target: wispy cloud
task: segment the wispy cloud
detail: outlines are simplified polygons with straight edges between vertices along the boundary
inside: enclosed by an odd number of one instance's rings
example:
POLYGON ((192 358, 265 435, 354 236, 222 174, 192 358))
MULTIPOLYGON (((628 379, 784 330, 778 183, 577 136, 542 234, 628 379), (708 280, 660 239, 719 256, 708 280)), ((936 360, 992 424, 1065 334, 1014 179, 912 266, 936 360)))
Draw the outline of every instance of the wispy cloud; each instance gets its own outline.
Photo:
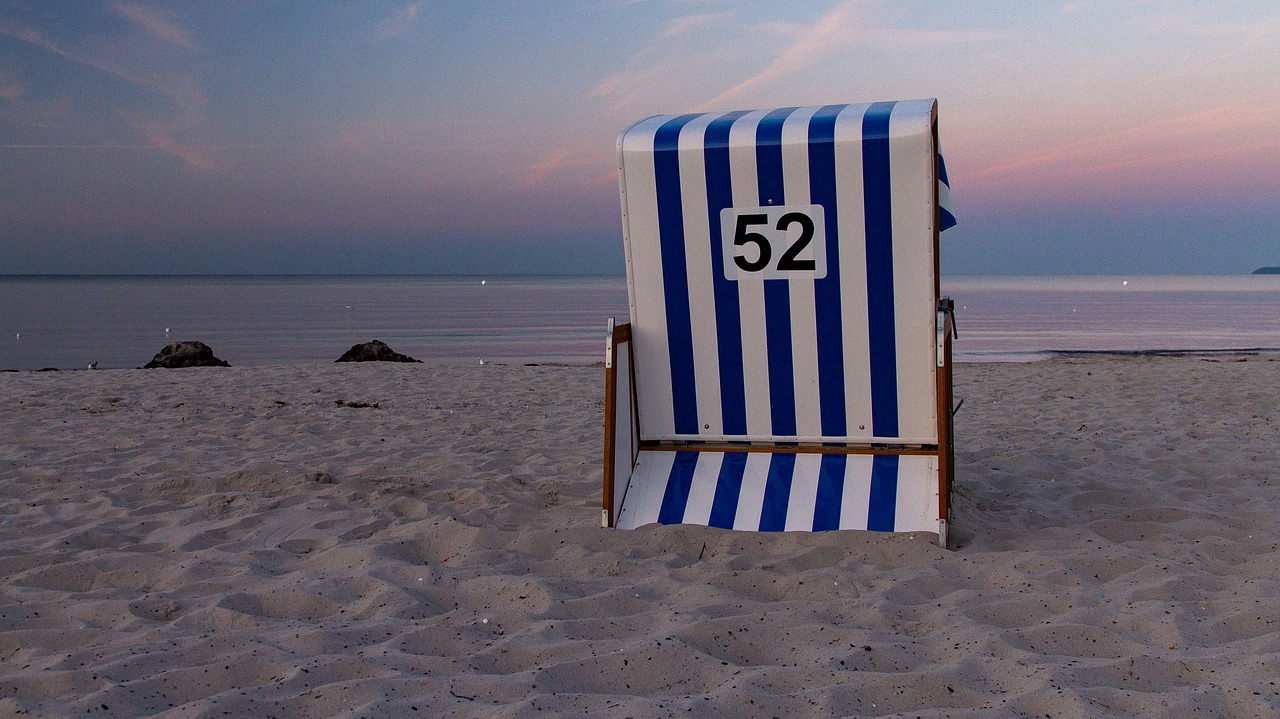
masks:
MULTIPOLYGON (((9 36, 53 54, 71 63, 118 79, 153 92, 162 102, 116 111, 150 146, 179 158, 189 165, 204 169, 217 168, 206 148, 185 140, 199 134, 204 129, 208 99, 200 85, 185 73, 180 62, 156 63, 136 46, 114 43, 101 43, 93 50, 83 50, 67 46, 36 29, 0 21, 0 34, 9 36)), ((114 3, 112 8, 140 24, 152 35, 187 49, 194 49, 195 45, 181 29, 145 8, 130 3, 114 3)), ((123 141, 112 144, 119 147, 130 147, 132 142, 123 141)), ((63 107, 61 113, 65 114, 70 109, 63 107)))
POLYGON ((115 63, 93 58, 68 49, 32 28, 16 26, 0 22, 0 33, 17 39, 57 55, 70 62, 109 74, 132 83, 149 86, 148 82, 115 63))
POLYGON ((0 67, 0 97, 12 102, 22 97, 25 93, 25 89, 11 73, 7 68, 0 67))
POLYGON ((1228 103, 1121 129, 1075 142, 1053 145, 991 164, 969 175, 967 180, 980 181, 1061 177, 1105 173, 1113 170, 1152 166, 1199 159, 1207 159, 1260 151, 1276 152, 1280 144, 1273 131, 1274 121, 1270 119, 1280 115, 1280 86, 1276 86, 1263 93, 1228 103))
POLYGON ((773 62, 762 71, 730 88, 705 103, 707 108, 719 106, 750 89, 766 81, 799 72, 811 66, 817 57, 828 50, 849 42, 854 36, 854 8, 858 3, 854 0, 846 0, 821 18, 811 27, 801 30, 792 24, 772 24, 774 30, 788 35, 799 34, 798 39, 784 50, 773 62))
POLYGON ((110 5, 117 13, 133 21, 154 35, 168 42, 193 50, 199 49, 187 30, 179 26, 159 10, 133 2, 114 2, 110 5))
POLYGON ((682 71, 687 71, 688 65, 676 58, 667 58, 654 65, 629 68, 612 74, 604 78, 589 92, 589 96, 609 99, 609 110, 616 112, 630 106, 640 98, 651 94, 655 86, 663 84, 671 78, 678 77, 682 71))
POLYGON ((558 148, 550 153, 537 163, 518 168, 520 183, 525 187, 532 187, 540 184, 552 177, 571 170, 586 168, 594 173, 592 184, 599 182, 601 177, 616 178, 616 174, 603 172, 601 168, 609 168, 612 164, 612 156, 595 145, 584 146, 575 145, 558 148))
POLYGON ((1153 11, 1136 15, 1130 22, 1136 29, 1153 34, 1174 34, 1192 37, 1207 37, 1234 38, 1241 40, 1260 39, 1271 43, 1280 31, 1280 19, 1268 17, 1251 20, 1224 20, 1210 14, 1185 12, 1169 12, 1159 13, 1153 11))
POLYGON ((385 41, 403 34, 412 28, 417 22, 422 4, 422 2, 414 2, 401 9, 389 17, 378 22, 368 36, 369 40, 375 42, 385 41))
POLYGON ((878 47, 894 49, 911 49, 996 39, 1009 34, 1003 30, 925 30, 872 26, 857 10, 866 3, 856 0, 844 0, 810 26, 777 22, 760 25, 760 29, 792 40, 765 69, 731 87, 703 104, 702 110, 720 107, 766 82, 803 73, 813 68, 817 62, 839 49, 859 47, 878 47))
POLYGON ((732 18, 735 14, 730 11, 715 13, 711 13, 685 16, 669 21, 660 33, 660 37, 664 39, 671 38, 724 22, 732 18))

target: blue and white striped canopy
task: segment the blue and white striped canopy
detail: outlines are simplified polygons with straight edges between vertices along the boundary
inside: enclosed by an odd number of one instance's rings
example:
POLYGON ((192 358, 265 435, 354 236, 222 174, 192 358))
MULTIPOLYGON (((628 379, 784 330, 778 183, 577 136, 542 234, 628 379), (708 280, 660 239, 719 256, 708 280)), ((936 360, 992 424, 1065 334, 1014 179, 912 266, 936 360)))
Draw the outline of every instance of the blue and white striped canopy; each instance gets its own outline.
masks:
POLYGON ((937 232, 953 224, 945 172, 937 152, 935 100, 910 101, 652 117, 623 131, 618 145, 640 432, 645 440, 747 440, 932 444, 937 442, 936 358, 937 232))

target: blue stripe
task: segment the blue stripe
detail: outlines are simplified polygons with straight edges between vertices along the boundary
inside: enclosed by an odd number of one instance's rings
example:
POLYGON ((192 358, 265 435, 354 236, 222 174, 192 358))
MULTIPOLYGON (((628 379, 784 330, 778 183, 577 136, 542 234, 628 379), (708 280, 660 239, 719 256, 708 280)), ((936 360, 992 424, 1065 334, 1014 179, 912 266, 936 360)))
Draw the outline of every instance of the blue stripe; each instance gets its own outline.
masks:
POLYGON ((869 500, 868 530, 894 532, 899 462, 899 455, 874 455, 869 500))
MULTIPOLYGON (((772 431, 773 435, 796 435, 796 419, 794 369, 789 292, 789 281, 784 278, 763 281, 764 291, 766 347, 771 410, 772 431)), ((758 123, 756 137, 756 156, 760 206, 785 204, 781 137, 784 120, 797 108, 780 108, 769 113, 758 123)))
POLYGON ((666 486, 657 521, 661 524, 676 524, 683 523, 694 474, 700 453, 695 451, 675 452, 675 459, 666 486))
MULTIPOLYGON (((957 220, 954 215, 949 206, 940 206, 939 209, 940 218, 939 223, 939 232, 944 231, 957 225, 957 220)), ((947 174, 943 156, 939 153, 937 156, 938 164, 938 180, 941 185, 945 186, 949 189, 949 180, 947 174)))
POLYGON ((847 456, 842 454, 823 455, 820 467, 813 525, 813 531, 839 530, 841 508, 847 462, 847 456))
POLYGON ((724 454, 717 480, 708 526, 725 529, 733 529, 748 454, 741 452, 730 452, 724 454))
POLYGON ((732 192, 729 137, 732 124, 747 111, 740 111, 723 115, 709 123, 704 134, 704 161, 707 186, 708 221, 711 246, 713 288, 716 318, 719 373, 723 429, 726 435, 746 435, 746 409, 742 350, 741 313, 737 283, 729 281, 724 274, 722 239, 720 214, 723 209, 732 206, 732 192))
POLYGON ((796 459, 794 454, 774 453, 771 458, 767 476, 759 531, 774 532, 784 531, 785 527, 796 459))
POLYGON ((872 408, 872 430, 874 436, 893 437, 899 433, 893 267, 893 239, 890 171, 890 149, 889 134, 890 116, 895 102, 872 104, 863 118, 863 159, 866 237, 867 280, 870 352, 869 362, 872 408))
POLYGON ((959 224, 951 211, 945 208, 940 208, 939 232, 945 231, 959 224))
POLYGON ((656 131, 654 141, 655 181, 671 375, 674 429, 677 434, 698 434, 698 425, 691 319, 686 260, 683 212, 679 168, 678 141, 681 129, 699 114, 686 114, 668 121, 656 131))
POLYGON ((839 243, 834 134, 837 116, 848 105, 830 105, 820 109, 810 120, 808 141, 810 182, 810 202, 823 207, 826 227, 826 277, 814 282, 816 315, 819 400, 822 435, 829 437, 846 436, 847 427, 840 285, 839 243))

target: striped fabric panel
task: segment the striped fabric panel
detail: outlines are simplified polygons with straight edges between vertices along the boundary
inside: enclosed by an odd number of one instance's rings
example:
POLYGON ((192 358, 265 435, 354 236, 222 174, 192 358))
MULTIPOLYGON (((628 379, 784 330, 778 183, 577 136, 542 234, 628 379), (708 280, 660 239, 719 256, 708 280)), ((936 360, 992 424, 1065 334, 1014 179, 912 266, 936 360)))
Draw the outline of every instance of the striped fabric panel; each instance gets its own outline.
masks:
POLYGON ((930 456, 782 454, 732 452, 644 451, 639 455, 630 487, 616 522, 618 528, 631 529, 648 524, 692 524, 748 531, 819 531, 843 529, 938 532, 936 459, 930 456))
POLYGON ((640 427, 646 439, 936 442, 934 386, 933 173, 932 100, 652 118, 633 126, 619 138, 640 427), (826 275, 767 277, 759 273, 728 278, 720 214, 726 209, 776 207, 819 206, 825 223, 826 275))

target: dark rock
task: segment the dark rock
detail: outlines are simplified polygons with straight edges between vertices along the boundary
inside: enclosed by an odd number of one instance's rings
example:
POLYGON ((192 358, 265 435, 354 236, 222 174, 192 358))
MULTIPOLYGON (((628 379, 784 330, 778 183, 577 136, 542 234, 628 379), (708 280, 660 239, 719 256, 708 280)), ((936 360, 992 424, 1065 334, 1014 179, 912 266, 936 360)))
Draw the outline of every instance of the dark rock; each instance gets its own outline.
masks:
POLYGON ((1271 275, 1273 274, 1280 275, 1280 266, 1275 267, 1261 267, 1256 270, 1251 274, 1262 274, 1271 275))
POLYGON ((227 362, 214 356, 212 349, 203 343, 196 341, 183 341, 171 344, 165 347, 148 363, 144 365, 144 369, 159 368, 211 367, 230 367, 227 362))
POLYGON ((366 343, 354 345, 335 362, 362 362, 373 361, 421 363, 421 361, 394 351, 386 344, 378 340, 373 340, 366 343))

